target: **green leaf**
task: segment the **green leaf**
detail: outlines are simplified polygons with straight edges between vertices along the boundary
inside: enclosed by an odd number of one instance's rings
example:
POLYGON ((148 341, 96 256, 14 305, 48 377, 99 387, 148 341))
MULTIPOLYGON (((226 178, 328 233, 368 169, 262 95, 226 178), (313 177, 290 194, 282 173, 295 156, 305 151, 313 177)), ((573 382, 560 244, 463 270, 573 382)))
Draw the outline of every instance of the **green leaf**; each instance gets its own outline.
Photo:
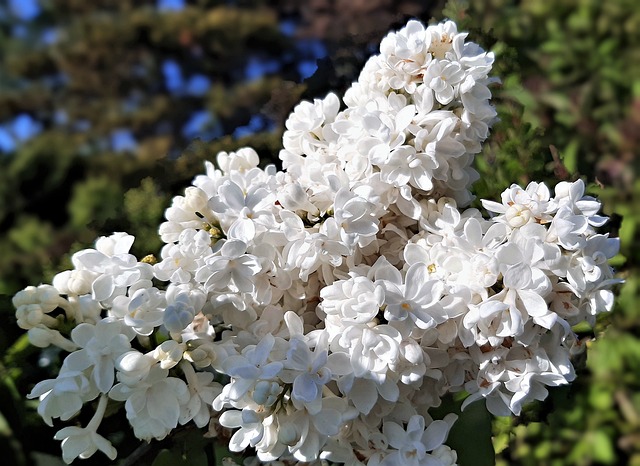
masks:
POLYGON ((172 438, 171 448, 161 450, 153 461, 152 466, 207 466, 209 463, 206 452, 211 446, 211 440, 203 437, 203 431, 198 429, 191 429, 175 434, 172 438))
POLYGON ((564 164, 567 169, 570 173, 574 173, 578 171, 578 161, 580 142, 579 140, 574 138, 565 148, 562 152, 561 156, 564 164))
POLYGON ((495 453, 492 438, 492 417, 486 408, 484 400, 477 401, 467 406, 463 412, 460 408, 463 400, 447 398, 432 414, 435 419, 441 419, 448 413, 456 413, 459 417, 454 424, 445 443, 457 452, 459 466, 495 466, 495 453))
POLYGON ((239 465, 243 464, 243 457, 239 454, 230 452, 227 445, 223 445, 218 442, 214 446, 215 450, 216 466, 228 466, 228 463, 223 461, 226 459, 232 460, 239 465))
POLYGON ((8 295, 1 294, 0 297, 0 312, 15 312, 14 308, 12 304, 12 297, 8 295))
POLYGON ((594 431, 593 434, 593 452, 595 460, 604 464, 612 464, 615 460, 615 455, 612 443, 610 438, 602 431, 594 431))
POLYGON ((183 465, 187 464, 183 458, 179 455, 168 449, 162 449, 158 454, 152 464, 152 466, 176 466, 183 465))

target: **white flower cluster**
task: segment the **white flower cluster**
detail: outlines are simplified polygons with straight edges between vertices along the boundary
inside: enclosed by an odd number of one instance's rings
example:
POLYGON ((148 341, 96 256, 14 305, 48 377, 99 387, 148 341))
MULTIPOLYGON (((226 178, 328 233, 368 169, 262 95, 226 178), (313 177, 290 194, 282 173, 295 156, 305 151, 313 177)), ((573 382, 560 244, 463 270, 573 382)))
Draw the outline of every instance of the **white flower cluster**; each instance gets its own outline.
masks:
POLYGON ((74 270, 59 273, 51 286, 30 287, 14 296, 18 320, 36 346, 56 345, 69 352, 56 379, 39 382, 29 396, 40 398, 39 412, 46 421, 71 419, 84 404, 99 398, 97 413, 86 428, 64 428, 59 432, 65 461, 88 456, 99 449, 113 459, 117 452, 97 431, 109 399, 122 401, 135 435, 142 440, 162 439, 178 426, 191 421, 215 435, 222 428, 237 429, 230 440, 230 450, 254 449, 260 461, 338 462, 353 465, 455 465, 457 454, 444 444, 455 414, 434 421, 428 412, 448 393, 467 391, 466 404, 482 397, 494 415, 518 414, 527 401, 546 398, 546 387, 568 383, 575 375, 570 359, 576 339, 571 327, 612 308, 614 276, 607 260, 618 252, 618 240, 596 232, 606 219, 597 215, 600 203, 585 195, 582 181, 558 184, 553 195, 544 184, 513 185, 503 193, 501 203, 482 201, 492 217, 486 220, 478 210, 464 207, 471 201, 470 184, 478 177, 471 164, 495 117, 488 88, 493 55, 470 43, 451 21, 427 27, 414 20, 382 41, 381 54, 371 58, 341 104, 335 95, 298 105, 287 121, 281 158, 286 171, 258 168, 259 158, 251 148, 218 155, 218 170, 211 164, 168 209, 159 233, 165 243, 160 261, 138 260, 128 253, 134 238, 120 232, 73 256, 74 270), (69 339, 59 331, 67 322, 76 322, 69 339))

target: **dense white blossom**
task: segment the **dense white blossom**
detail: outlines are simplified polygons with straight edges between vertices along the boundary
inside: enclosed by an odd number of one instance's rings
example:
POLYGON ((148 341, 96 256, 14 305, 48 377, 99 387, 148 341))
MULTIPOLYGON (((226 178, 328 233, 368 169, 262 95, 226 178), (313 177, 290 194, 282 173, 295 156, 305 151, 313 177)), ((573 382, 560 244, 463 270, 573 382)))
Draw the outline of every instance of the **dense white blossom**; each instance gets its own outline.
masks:
POLYGON ((479 177, 471 165, 497 116, 490 99, 494 55, 471 42, 451 21, 429 26, 411 20, 402 30, 388 34, 341 101, 335 94, 297 105, 285 123, 280 173, 273 165, 260 169, 258 155, 251 147, 219 154, 180 196, 175 196, 158 231, 165 244, 158 260, 139 260, 129 253, 134 238, 123 232, 100 238, 93 247, 73 254, 73 269, 56 274, 53 284, 27 288, 14 296, 17 321, 37 347, 56 346, 67 353, 57 378, 37 383, 28 397, 40 399, 38 412, 50 426, 54 419, 68 420, 99 396, 97 413, 87 427, 66 427, 58 432, 65 462, 101 451, 113 460, 116 450, 96 432, 109 399, 122 402, 135 436, 142 440, 163 439, 178 426, 191 422, 216 437, 222 428, 235 429, 228 448, 233 451, 253 450, 258 462, 319 464, 324 460, 352 465, 456 465, 457 453, 444 444, 456 415, 433 421, 429 413, 448 394, 466 391, 464 406, 481 399, 493 415, 519 414, 526 403, 547 397, 547 387, 570 383, 576 375, 570 359, 576 339, 571 326, 584 322, 593 324, 598 314, 612 309, 616 279, 608 261, 618 252, 619 240, 597 231, 607 220, 598 214, 601 203, 586 194, 584 181, 561 182, 553 190, 540 182, 506 187, 499 201, 481 200, 486 213, 470 208, 472 183, 479 177))

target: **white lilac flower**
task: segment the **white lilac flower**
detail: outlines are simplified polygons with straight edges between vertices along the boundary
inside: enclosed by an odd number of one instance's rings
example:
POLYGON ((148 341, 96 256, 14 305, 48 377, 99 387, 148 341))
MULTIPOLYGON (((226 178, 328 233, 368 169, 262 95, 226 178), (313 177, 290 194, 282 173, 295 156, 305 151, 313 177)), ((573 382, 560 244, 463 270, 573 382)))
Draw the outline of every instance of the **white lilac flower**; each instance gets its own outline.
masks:
POLYGON ((583 180, 578 180, 572 183, 568 182, 561 182, 556 185, 555 190, 556 195, 554 199, 558 206, 558 208, 565 207, 569 208, 572 212, 585 216, 589 224, 596 227, 601 226, 607 221, 607 218, 597 214, 601 207, 600 203, 593 197, 584 195, 585 187, 583 180))
POLYGON ((115 317, 122 319, 125 324, 135 330, 135 332, 141 335, 150 335, 154 329, 163 323, 164 315, 164 310, 166 303, 164 293, 151 285, 151 281, 143 280, 130 287, 126 295, 117 296, 114 300, 111 310, 111 314, 115 317))
POLYGON ((262 269, 256 257, 246 253, 247 248, 247 244, 239 240, 231 240, 225 242, 217 254, 210 255, 204 259, 204 263, 197 271, 195 276, 196 280, 202 283, 207 290, 221 290, 228 289, 246 293, 250 293, 254 291, 255 285, 252 278, 262 269))
POLYGON ((150 370, 158 362, 153 353, 148 353, 144 354, 136 350, 132 350, 123 354, 116 360, 117 376, 119 381, 132 386, 145 379, 148 375, 150 370))
POLYGON ((47 379, 36 384, 26 398, 39 398, 38 413, 49 426, 53 425, 52 418, 59 418, 64 421, 68 420, 77 414, 80 410, 85 402, 95 399, 100 393, 98 387, 87 378, 83 372, 63 369, 56 379, 47 379))
POLYGON ((544 298, 551 289, 551 283, 545 272, 546 265, 544 261, 547 252, 545 243, 541 241, 539 237, 534 236, 535 232, 525 235, 514 235, 509 242, 503 245, 497 250, 496 255, 505 288, 521 290, 532 290, 544 298))
POLYGON ((426 64, 430 61, 431 57, 427 52, 428 40, 424 25, 418 21, 412 20, 400 31, 388 34, 381 42, 380 51, 386 65, 393 73, 389 81, 389 86, 394 89, 401 89, 409 93, 415 92, 418 78, 426 64))
POLYGON ((98 450, 102 451, 109 459, 114 460, 117 456, 117 451, 108 440, 100 435, 94 430, 72 426, 61 429, 54 435, 54 439, 62 441, 61 445, 62 449, 62 457, 65 463, 70 464, 77 458, 86 459, 90 457, 98 450))
POLYGON ((95 324, 100 320, 103 309, 100 305, 100 303, 93 299, 90 293, 82 296, 69 296, 68 299, 72 306, 76 307, 76 316, 81 315, 81 318, 75 319, 78 321, 95 324))
POLYGON ((544 183, 531 182, 526 189, 522 189, 519 185, 514 184, 507 190, 502 193, 502 204, 487 200, 482 200, 483 207, 492 212, 502 214, 497 217, 513 228, 517 228, 522 226, 531 222, 548 223, 552 218, 551 213, 555 212, 556 208, 555 203, 551 202, 549 190, 544 183))
POLYGON ((222 362, 226 357, 228 355, 222 345, 214 345, 211 341, 202 339, 192 338, 187 342, 187 349, 184 353, 184 358, 192 363, 198 368, 206 368, 211 367, 220 373, 222 362))
POLYGON ((100 399, 98 406, 94 415, 87 426, 83 428, 72 426, 66 427, 57 432, 54 437, 57 440, 62 440, 62 445, 63 459, 68 465, 77 457, 84 459, 91 457, 96 451, 101 450, 110 460, 114 461, 117 455, 117 451, 109 441, 97 433, 97 429, 104 415, 107 406, 108 398, 103 395, 100 399))
MULTIPOLYGON (((280 215, 301 212, 305 214, 307 218, 318 218, 320 213, 317 207, 310 202, 308 192, 303 188, 299 182, 291 180, 282 180, 282 186, 277 194, 277 201, 285 210, 279 212, 280 215)), ((296 215, 296 217, 301 218, 296 215)))
POLYGON ((458 33, 456 23, 449 20, 438 24, 428 27, 426 31, 428 35, 428 51, 434 58, 441 59, 445 57, 448 52, 452 50, 453 44, 466 38, 467 33, 458 33))
MULTIPOLYGON (((323 134, 323 126, 331 123, 337 114, 341 103, 335 94, 330 93, 323 99, 316 99, 313 103, 304 101, 296 106, 285 123, 286 130, 283 136, 283 145, 285 150, 297 155, 312 153, 317 144, 324 139, 323 134)), ((283 167, 288 168, 284 164, 283 167)))
POLYGON ((414 415, 408 421, 406 429, 397 423, 389 421, 383 424, 383 433, 387 439, 390 447, 389 453, 384 456, 380 462, 373 462, 377 466, 394 466, 400 464, 411 466, 436 465, 440 462, 429 453, 442 446, 456 417, 450 413, 444 420, 433 421, 426 426, 425 420, 422 416, 414 415))
POLYGON ((164 369, 170 369, 178 364, 182 360, 184 352, 186 349, 186 344, 177 342, 177 341, 171 339, 163 342, 159 345, 151 352, 151 356, 160 363, 160 367, 164 369))
MULTIPOLYGON (((287 269, 299 268, 299 278, 304 281, 308 280, 309 275, 324 266, 328 266, 332 268, 339 267, 342 263, 344 258, 350 254, 350 248, 336 238, 332 238, 320 232, 312 233, 304 232, 302 236, 291 242, 286 245, 283 252, 287 269)), ((323 225, 325 230, 332 222, 325 222, 323 225)))
POLYGON ((337 436, 342 426, 357 415, 353 408, 349 408, 345 400, 335 396, 322 397, 322 405, 320 410, 313 415, 306 410, 300 410, 290 407, 286 411, 277 413, 276 418, 281 429, 278 435, 278 442, 288 446, 288 451, 299 461, 310 462, 318 459, 325 443, 330 436, 337 436))
POLYGON ((321 307, 322 311, 327 315, 326 321, 327 329, 331 336, 339 335, 345 327, 355 324, 366 324, 372 321, 379 312, 384 303, 384 287, 380 284, 376 284, 366 277, 357 276, 346 280, 335 281, 332 285, 323 288, 319 294, 322 300, 321 307))
POLYGON ((338 352, 329 355, 324 344, 319 344, 312 353, 306 342, 297 337, 290 340, 286 359, 283 363, 283 370, 279 376, 283 382, 292 384, 291 399, 294 407, 298 409, 306 409, 312 416, 317 414, 322 410, 323 387, 333 379, 334 375, 346 375, 352 371, 347 354, 338 352))
POLYGON ((239 172, 241 173, 257 167, 259 163, 259 156, 253 148, 245 147, 233 152, 228 153, 226 152, 221 152, 217 155, 216 160, 217 164, 224 173, 239 172))
MULTIPOLYGON (((384 313, 386 319, 391 322, 400 321, 406 321, 422 329, 430 328, 445 321, 447 317, 442 307, 439 303, 444 291, 444 285, 439 279, 431 279, 428 264, 419 263, 410 266, 403 281, 395 282, 387 280, 383 281, 383 286, 385 290, 385 301, 386 307, 384 313)), ((411 333, 409 328, 407 333, 411 333)))
POLYGON ((328 356, 328 352, 316 348, 316 352, 311 352, 306 343, 297 338, 291 340, 289 349, 287 353, 287 358, 284 362, 284 370, 279 377, 286 383, 292 383, 291 399, 295 407, 299 409, 307 409, 310 414, 316 414, 321 410, 322 389, 331 379, 332 375, 330 370, 326 367, 328 356))
POLYGON ((482 346, 488 344, 493 347, 497 347, 507 338, 517 337, 523 333, 525 320, 520 312, 513 312, 513 309, 505 302, 494 300, 487 300, 479 305, 471 307, 469 312, 463 317, 463 327, 468 332, 460 332, 460 338, 464 345, 468 347, 475 344, 482 346))
POLYGON ((214 374, 210 372, 195 372, 190 362, 183 361, 180 365, 187 380, 190 395, 190 399, 186 404, 181 406, 181 410, 179 422, 182 426, 192 420, 199 427, 203 427, 209 424, 210 420, 210 408, 214 400, 220 393, 222 388, 219 383, 213 382, 214 374))
POLYGON ((434 60, 427 67, 423 77, 424 81, 434 93, 436 99, 440 104, 445 105, 450 103, 454 99, 457 85, 462 82, 464 76, 464 71, 459 63, 453 62, 446 60, 434 60))
POLYGON ((350 139, 356 141, 357 151, 364 156, 373 164, 383 166, 388 160, 390 152, 405 142, 407 128, 412 121, 416 112, 414 105, 406 105, 406 98, 392 94, 387 98, 381 101, 384 110, 371 110, 362 107, 350 109, 345 113, 345 117, 333 123, 332 128, 339 134, 344 134, 350 139))
POLYGON ((219 187, 218 194, 209 201, 210 206, 220 220, 220 225, 230 240, 239 240, 249 243, 259 234, 273 227, 275 223, 273 208, 276 199, 275 194, 264 186, 258 185, 253 185, 246 191, 229 179, 219 187))
POLYGON ((190 282, 199 266, 199 261, 211 253, 211 238, 208 232, 204 230, 186 229, 179 234, 177 244, 168 244, 164 246, 161 252, 162 261, 153 266, 155 277, 161 280, 180 284, 190 282))
POLYGON ((433 171, 438 167, 438 163, 433 155, 423 152, 417 152, 414 146, 407 145, 403 145, 394 150, 389 159, 388 164, 382 167, 381 172, 381 178, 386 182, 395 186, 402 186, 409 183, 415 187, 427 191, 431 190, 433 186, 432 180, 433 176, 433 171))
POLYGON ((95 325, 83 323, 73 329, 71 335, 72 339, 81 349, 70 354, 65 359, 62 365, 72 371, 83 371, 91 367, 91 379, 95 385, 103 393, 108 393, 113 385, 115 378, 115 361, 121 355, 129 351, 134 334, 121 321, 113 319, 103 319, 95 325))
POLYGON ((145 377, 134 385, 130 385, 122 382, 115 385, 109 393, 109 397, 118 401, 125 401, 126 414, 137 438, 147 440, 155 439, 160 440, 166 437, 178 424, 182 410, 188 404, 191 397, 187 384, 181 379, 168 376, 168 371, 156 365, 151 367, 145 377))
MULTIPOLYGON (((388 374, 397 362, 402 338, 398 330, 389 325, 377 325, 373 327, 363 324, 348 326, 341 336, 332 342, 332 346, 337 353, 343 351, 349 353, 354 376, 374 380, 382 384, 386 382, 388 374)), ((397 387, 393 390, 397 395, 397 387)))
POLYGON ((350 246, 356 244, 362 248, 372 242, 378 231, 379 222, 376 214, 374 205, 361 196, 354 192, 343 188, 338 191, 335 198, 334 211, 334 217, 336 222, 341 229, 342 237, 343 241, 350 246))
POLYGON ((96 249, 90 249, 79 251, 72 256, 72 261, 77 269, 84 270, 95 273, 97 277, 92 284, 92 297, 97 301, 111 303, 115 297, 124 295, 128 287, 141 280, 146 280, 152 278, 152 267, 146 263, 137 262, 136 257, 127 253, 133 241, 133 237, 129 235, 113 235, 117 238, 103 237, 96 242, 96 249))
MULTIPOLYGON (((250 446, 256 448, 265 439, 270 437, 268 434, 273 423, 273 417, 265 411, 257 412, 246 408, 240 411, 238 410, 228 410, 223 412, 220 416, 219 421, 222 426, 229 428, 239 428, 233 435, 229 442, 229 447, 230 451, 241 452, 250 446)), ((283 444, 280 449, 280 453, 284 453, 285 448, 283 444)), ((277 431, 275 435, 277 440, 277 431)))
POLYGON ((419 127, 416 132, 415 146, 418 151, 424 152, 432 156, 438 163, 434 172, 439 173, 438 179, 448 180, 442 176, 448 166, 449 159, 459 157, 463 155, 465 151, 464 145, 460 142, 456 140, 456 132, 458 121, 451 112, 441 111, 432 113, 418 121, 419 127))
POLYGON ((279 361, 269 361, 269 355, 275 343, 275 337, 268 335, 256 345, 252 345, 245 347, 240 355, 232 355, 227 357, 222 363, 222 369, 224 373, 232 377, 231 383, 227 385, 228 391, 223 393, 231 401, 236 401, 243 397, 248 391, 252 389, 259 380, 272 380, 279 374, 283 367, 283 363, 279 361))
POLYGON ((574 251, 584 248, 586 239, 591 229, 589 225, 588 220, 585 216, 580 214, 575 215, 571 209, 566 206, 562 206, 555 214, 550 226, 547 240, 556 242, 562 247, 567 250, 574 251))
POLYGON ((169 285, 165 296, 167 304, 163 314, 163 323, 166 329, 170 332, 180 332, 192 323, 197 313, 201 311, 205 304, 206 296, 200 289, 180 284, 182 285, 169 285))

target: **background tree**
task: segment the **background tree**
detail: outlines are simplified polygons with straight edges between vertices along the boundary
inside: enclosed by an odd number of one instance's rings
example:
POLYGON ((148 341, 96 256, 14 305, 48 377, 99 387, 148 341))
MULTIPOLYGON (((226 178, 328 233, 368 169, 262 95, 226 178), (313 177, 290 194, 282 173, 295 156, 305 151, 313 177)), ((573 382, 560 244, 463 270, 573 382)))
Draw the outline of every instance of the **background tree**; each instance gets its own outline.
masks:
MULTIPOLYGON (((300 98, 312 99, 333 91, 343 93, 386 33, 409 19, 453 18, 482 45, 497 52, 495 74, 502 77, 502 86, 493 90, 501 120, 477 162, 482 178, 475 188, 479 197, 493 198, 514 180, 546 179, 550 184, 580 174, 614 217, 609 228, 621 237, 623 250, 615 262, 626 281, 615 312, 598 323, 595 329, 578 329, 586 339, 599 334, 576 385, 555 390, 545 403, 532 406, 523 420, 498 419, 493 422, 494 444, 499 464, 640 464, 640 315, 638 311, 640 253, 633 245, 640 241, 639 182, 640 86, 640 15, 633 1, 564 0, 553 4, 542 0, 443 1, 339 0, 283 1, 145 0, 6 0, 0 2, 0 252, 0 319, 0 347, 5 355, 0 368, 0 438, 10 464, 49 464, 58 453, 60 448, 24 396, 35 382, 58 368, 58 356, 29 349, 15 325, 8 297, 26 285, 46 281, 68 261, 68 252, 88 246, 97 236, 124 229, 138 237, 135 253, 140 257, 159 249, 156 228, 169 201, 221 150, 233 150, 247 144, 256 148, 265 162, 276 162, 285 118, 300 98)), ((201 440, 199 432, 183 431, 172 440, 140 448, 120 430, 126 421, 115 416, 105 424, 122 454, 138 464, 180 464, 180 449, 190 451, 190 465, 213 459, 213 443, 201 440)), ((84 464, 106 464, 106 459, 96 456, 84 464)), ((215 443, 220 458, 223 439, 215 443)))

